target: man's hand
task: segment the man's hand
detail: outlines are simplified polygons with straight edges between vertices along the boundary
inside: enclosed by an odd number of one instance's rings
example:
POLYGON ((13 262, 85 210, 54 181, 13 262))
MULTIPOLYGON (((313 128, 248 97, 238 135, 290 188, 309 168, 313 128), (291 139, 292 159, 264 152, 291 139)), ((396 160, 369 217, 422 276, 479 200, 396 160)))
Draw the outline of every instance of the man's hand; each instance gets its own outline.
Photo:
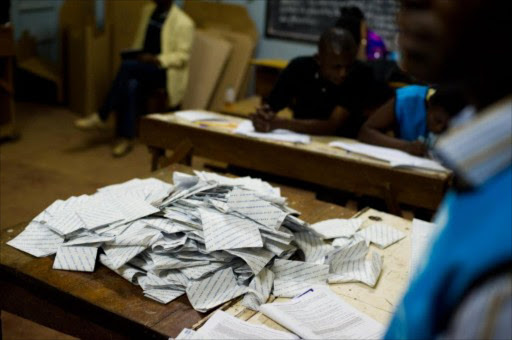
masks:
POLYGON ((250 117, 252 121, 256 131, 261 132, 268 132, 274 129, 273 124, 276 117, 276 113, 267 105, 265 104, 256 109, 256 113, 251 115, 250 117))
POLYGON ((410 142, 407 146, 406 151, 410 154, 422 157, 427 153, 427 148, 425 144, 419 141, 412 141, 414 142, 410 142))
POLYGON ((138 56, 137 59, 140 62, 149 64, 153 64, 159 67, 161 66, 159 59, 154 55, 149 53, 143 53, 138 56))
POLYGON ((253 123, 254 127, 257 132, 268 132, 272 130, 272 121, 270 120, 265 119, 262 115, 256 114, 254 114, 250 116, 250 117, 253 123))
POLYGON ((261 117, 263 119, 268 121, 272 120, 276 117, 277 113, 271 109, 269 105, 265 104, 256 109, 256 115, 261 117))

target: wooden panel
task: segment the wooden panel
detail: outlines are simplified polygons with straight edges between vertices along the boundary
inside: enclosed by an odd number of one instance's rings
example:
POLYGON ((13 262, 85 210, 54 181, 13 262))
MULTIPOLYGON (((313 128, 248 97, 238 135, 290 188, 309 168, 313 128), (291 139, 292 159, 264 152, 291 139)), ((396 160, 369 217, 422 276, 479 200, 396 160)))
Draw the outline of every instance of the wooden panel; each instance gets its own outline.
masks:
POLYGON ((141 121, 140 134, 141 141, 149 146, 164 149, 173 149, 186 138, 192 142, 194 155, 206 157, 238 166, 305 181, 328 187, 376 197, 386 198, 390 195, 398 202, 435 210, 442 199, 450 178, 449 173, 435 173, 418 170, 405 170, 392 168, 383 162, 366 160, 362 157, 349 156, 342 150, 336 150, 327 146, 328 140, 317 139, 310 145, 299 145, 249 138, 234 134, 229 131, 202 127, 174 120, 166 121, 146 117, 141 121))

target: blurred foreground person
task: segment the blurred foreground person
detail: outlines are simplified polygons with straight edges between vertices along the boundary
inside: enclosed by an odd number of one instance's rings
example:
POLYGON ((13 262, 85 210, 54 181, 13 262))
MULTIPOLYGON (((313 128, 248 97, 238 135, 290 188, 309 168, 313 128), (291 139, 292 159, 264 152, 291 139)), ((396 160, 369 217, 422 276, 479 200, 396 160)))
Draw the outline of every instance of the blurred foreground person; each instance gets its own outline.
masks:
POLYGON ((438 213, 437 220, 439 231, 394 316, 389 327, 386 339, 430 339, 435 338, 476 339, 510 339, 512 335, 512 195, 512 149, 512 89, 511 44, 506 43, 511 27, 512 2, 497 0, 473 0, 457 1, 435 0, 402 0, 398 19, 401 33, 400 42, 404 69, 423 80, 456 87, 464 91, 471 106, 466 108, 453 120, 449 129, 436 143, 435 152, 445 165, 454 170, 454 188, 448 192, 438 213))

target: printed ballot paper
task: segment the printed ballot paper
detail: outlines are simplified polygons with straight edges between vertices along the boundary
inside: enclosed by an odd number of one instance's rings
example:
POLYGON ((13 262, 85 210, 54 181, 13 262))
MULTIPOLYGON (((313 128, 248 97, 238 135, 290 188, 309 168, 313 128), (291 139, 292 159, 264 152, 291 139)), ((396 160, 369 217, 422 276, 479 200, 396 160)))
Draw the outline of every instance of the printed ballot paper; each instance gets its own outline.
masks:
POLYGON ((436 161, 411 155, 405 152, 395 149, 377 146, 361 143, 348 143, 339 141, 329 142, 329 146, 343 149, 350 152, 367 156, 388 162, 393 167, 421 168, 434 171, 449 171, 436 161))
POLYGON ((173 174, 174 186, 156 179, 136 179, 98 189, 96 193, 56 201, 33 219, 23 231, 7 244, 36 257, 55 255, 53 269, 60 270, 91 272, 95 270, 98 261, 131 283, 140 286, 143 296, 166 304, 185 294, 195 310, 205 312, 240 296, 243 306, 257 311, 271 296, 292 297, 311 287, 325 286, 329 283, 361 282, 371 287, 376 285, 382 269, 383 259, 378 252, 369 253, 371 243, 384 248, 405 237, 402 232, 385 224, 366 225, 359 219, 336 219, 319 222, 311 226, 297 217, 301 214, 287 206, 286 198, 281 196, 280 190, 261 180, 249 177, 231 178, 212 173, 196 171, 194 175, 177 172, 173 174))
MULTIPOLYGON (((262 325, 256 325, 239 319, 223 311, 216 311, 201 328, 190 337, 187 339, 299 339, 296 335, 289 333, 272 329, 262 325)), ((179 337, 178 335, 177 339, 184 339, 184 337, 179 337)), ((183 334, 190 334, 190 330, 183 334)))
POLYGON ((383 336, 384 328, 381 324, 360 312, 345 302, 327 287, 315 287, 308 290, 290 301, 284 302, 265 304, 260 307, 260 311, 268 317, 294 333, 305 339, 379 339, 383 336))

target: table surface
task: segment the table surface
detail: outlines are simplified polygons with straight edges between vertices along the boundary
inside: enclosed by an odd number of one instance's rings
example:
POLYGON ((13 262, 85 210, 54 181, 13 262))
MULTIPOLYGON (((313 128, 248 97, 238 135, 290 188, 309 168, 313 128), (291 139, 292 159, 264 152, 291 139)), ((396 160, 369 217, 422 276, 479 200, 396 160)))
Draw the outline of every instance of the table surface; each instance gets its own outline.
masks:
MULTIPOLYGON (((193 155, 205 157, 234 165, 296 179, 350 192, 385 198, 387 190, 392 189, 393 197, 398 202, 429 209, 435 210, 440 202, 451 180, 451 173, 417 169, 392 168, 387 162, 356 154, 328 146, 330 141, 356 142, 353 140, 339 137, 313 136, 311 144, 298 144, 247 137, 233 133, 231 128, 204 126, 178 118, 171 114, 155 114, 142 118, 140 128, 140 141, 151 147, 174 150, 182 141, 188 141, 193 147, 193 155)), ((242 118, 227 115, 217 114, 234 122, 241 122, 242 118)))
MULTIPOLYGON (((194 311, 185 295, 167 305, 160 304, 144 297, 141 288, 130 283, 104 266, 98 265, 93 273, 86 273, 52 270, 53 257, 35 258, 5 244, 26 227, 26 223, 1 229, 0 254, 0 305, 1 309, 80 338, 150 338, 161 339, 175 336, 185 327, 191 327, 206 315, 194 311)), ((288 197, 288 205, 301 212, 301 217, 311 223, 330 218, 347 218, 353 215, 354 211, 316 200, 314 193, 281 185, 282 195, 288 197)), ((155 172, 153 176, 170 182, 174 170, 191 173, 191 168, 180 165, 175 165, 155 172)))
MULTIPOLYGON (((373 252, 379 252, 383 257, 383 268, 377 284, 373 288, 361 283, 330 284, 330 289, 346 302, 382 324, 387 325, 409 282, 411 243, 410 235, 412 222, 399 217, 371 209, 365 209, 356 215, 367 222, 364 223, 373 223, 368 218, 380 217, 383 223, 389 224, 405 233, 406 237, 398 242, 384 249, 380 249, 371 244, 369 255, 373 252)), ((261 313, 245 308, 239 300, 221 307, 225 312, 254 324, 262 324, 271 328, 288 331, 261 313)), ((207 320, 208 316, 193 326, 195 330, 200 328, 207 320)), ((275 300, 271 299, 271 301, 285 301, 290 299, 280 298, 275 300)))

